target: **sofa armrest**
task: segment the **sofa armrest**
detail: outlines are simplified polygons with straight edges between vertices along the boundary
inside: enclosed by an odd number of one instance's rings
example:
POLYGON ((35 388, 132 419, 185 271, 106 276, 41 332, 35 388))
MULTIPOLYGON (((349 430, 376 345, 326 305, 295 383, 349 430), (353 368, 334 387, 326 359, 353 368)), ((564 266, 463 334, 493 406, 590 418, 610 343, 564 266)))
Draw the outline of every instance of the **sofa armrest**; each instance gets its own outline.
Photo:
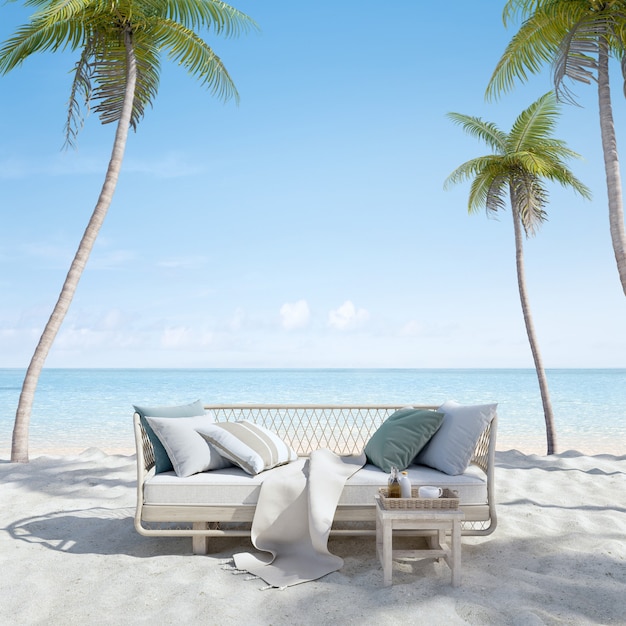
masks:
POLYGON ((479 529, 474 529, 474 534, 485 535, 492 533, 497 525, 497 518, 495 500, 495 489, 494 485, 495 475, 495 462, 496 442, 497 426, 498 418, 496 413, 479 438, 472 456, 470 463, 479 467, 485 472, 487 479, 487 492, 489 511, 489 525, 479 529))

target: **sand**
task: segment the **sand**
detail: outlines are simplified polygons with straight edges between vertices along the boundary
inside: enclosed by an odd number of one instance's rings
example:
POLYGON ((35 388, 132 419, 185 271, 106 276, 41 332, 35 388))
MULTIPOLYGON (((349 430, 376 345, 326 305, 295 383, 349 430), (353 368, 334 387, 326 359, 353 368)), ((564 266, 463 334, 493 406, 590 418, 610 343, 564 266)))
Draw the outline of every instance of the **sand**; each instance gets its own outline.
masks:
POLYGON ((464 537, 462 587, 452 588, 448 566, 430 559, 394 564, 394 586, 384 589, 373 537, 331 539, 331 550, 345 559, 344 568, 317 581, 281 590, 264 590, 264 583, 224 570, 224 562, 235 552, 252 548, 247 538, 214 539, 210 556, 193 556, 190 538, 145 538, 134 531, 135 461, 133 456, 108 454, 92 449, 75 456, 38 456, 25 465, 0 461, 0 625, 190 624, 288 625, 297 624, 410 624, 445 625, 626 624, 626 456, 586 455, 571 451, 551 457, 523 454, 514 450, 497 452, 496 486, 499 522, 495 533, 485 538, 464 537))

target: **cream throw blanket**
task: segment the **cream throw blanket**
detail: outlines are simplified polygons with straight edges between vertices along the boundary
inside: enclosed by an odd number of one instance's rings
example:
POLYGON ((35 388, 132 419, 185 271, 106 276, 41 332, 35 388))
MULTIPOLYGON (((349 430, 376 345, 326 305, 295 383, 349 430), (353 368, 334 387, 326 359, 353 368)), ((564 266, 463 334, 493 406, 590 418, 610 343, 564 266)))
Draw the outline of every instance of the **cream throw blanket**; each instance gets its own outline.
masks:
POLYGON ((262 485, 252 525, 251 534, 252 543, 262 554, 241 553, 234 555, 235 567, 260 577, 272 586, 281 588, 317 579, 342 567, 343 559, 329 552, 327 546, 328 539, 336 508, 346 480, 365 464, 365 455, 341 457, 326 449, 313 451, 308 460, 303 459, 275 469, 262 485))

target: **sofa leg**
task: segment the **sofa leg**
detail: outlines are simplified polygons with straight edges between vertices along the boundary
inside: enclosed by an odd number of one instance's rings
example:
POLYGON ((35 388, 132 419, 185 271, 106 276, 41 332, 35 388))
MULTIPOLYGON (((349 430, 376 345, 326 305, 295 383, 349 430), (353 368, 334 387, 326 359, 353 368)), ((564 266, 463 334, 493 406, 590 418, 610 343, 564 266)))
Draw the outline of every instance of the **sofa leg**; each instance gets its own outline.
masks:
MULTIPOLYGON (((202 555, 208 554, 208 544, 209 538, 204 535, 193 535, 192 538, 192 548, 193 554, 202 555)), ((193 530, 205 530, 209 525, 205 522, 193 522, 193 530)))

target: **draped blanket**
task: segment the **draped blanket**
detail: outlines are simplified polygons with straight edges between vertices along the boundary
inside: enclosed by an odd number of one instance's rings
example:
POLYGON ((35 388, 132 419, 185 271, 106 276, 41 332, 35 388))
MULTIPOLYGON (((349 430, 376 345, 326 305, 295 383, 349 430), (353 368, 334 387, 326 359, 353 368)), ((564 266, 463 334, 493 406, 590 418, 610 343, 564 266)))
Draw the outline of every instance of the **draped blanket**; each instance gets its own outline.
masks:
POLYGON ((261 554, 241 553, 234 555, 235 566, 262 578, 271 586, 281 588, 317 579, 342 567, 344 560, 328 551, 327 543, 336 508, 346 480, 365 464, 365 455, 351 456, 339 456, 326 449, 313 451, 308 460, 303 459, 274 469, 262 484, 251 530, 252 543, 261 554))

